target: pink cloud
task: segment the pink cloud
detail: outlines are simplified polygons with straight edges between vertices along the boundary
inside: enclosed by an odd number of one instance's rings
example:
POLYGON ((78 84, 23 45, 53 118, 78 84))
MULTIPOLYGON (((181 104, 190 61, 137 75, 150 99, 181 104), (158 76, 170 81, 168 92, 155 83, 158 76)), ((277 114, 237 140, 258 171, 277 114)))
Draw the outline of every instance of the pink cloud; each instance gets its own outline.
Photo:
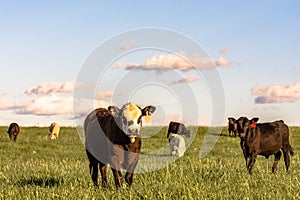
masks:
POLYGON ((199 79, 197 77, 193 76, 188 76, 188 77, 181 79, 175 80, 171 83, 173 84, 188 83, 192 83, 197 81, 199 79))
POLYGON ((102 100, 106 98, 112 97, 114 93, 112 91, 108 91, 106 92, 101 92, 98 94, 98 98, 102 100))
POLYGON ((221 48, 220 53, 228 55, 229 53, 230 55, 230 50, 227 48, 223 49, 222 50, 221 48))
POLYGON ((117 62, 113 67, 113 69, 118 69, 122 68, 123 64, 123 62, 121 61, 117 62))
POLYGON ((257 96, 254 103, 277 103, 294 102, 300 98, 300 82, 296 82, 298 83, 289 84, 285 86, 277 85, 270 85, 272 86, 263 87, 255 86, 251 88, 251 94, 257 96))
POLYGON ((135 44, 136 42, 132 40, 125 42, 121 44, 120 51, 124 53, 125 52, 132 48, 135 44))
POLYGON ((175 70, 186 71, 194 69, 208 69, 223 66, 228 66, 231 64, 224 58, 220 58, 216 61, 214 61, 208 57, 203 57, 199 55, 196 55, 188 56, 183 53, 177 53, 173 54, 155 54, 151 57, 145 60, 144 64, 131 64, 133 63, 127 64, 127 65, 125 69, 130 70, 141 70, 145 71, 149 70, 158 71, 175 70))
POLYGON ((219 57, 218 60, 215 61, 216 66, 229 66, 230 64, 228 60, 222 57, 219 57))
POLYGON ((25 94, 28 95, 48 95, 54 93, 69 94, 74 92, 75 91, 75 87, 76 85, 76 90, 80 90, 80 89, 92 87, 85 85, 85 84, 74 81, 67 81, 67 82, 60 83, 62 82, 51 82, 45 83, 35 86, 28 87, 25 91, 25 94))

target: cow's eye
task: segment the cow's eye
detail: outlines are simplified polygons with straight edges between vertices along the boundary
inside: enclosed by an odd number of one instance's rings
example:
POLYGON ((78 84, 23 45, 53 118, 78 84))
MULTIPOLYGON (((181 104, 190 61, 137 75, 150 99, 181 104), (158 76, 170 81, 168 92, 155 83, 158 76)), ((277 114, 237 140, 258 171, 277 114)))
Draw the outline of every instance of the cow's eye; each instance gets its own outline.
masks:
POLYGON ((125 125, 129 124, 128 123, 126 118, 124 116, 122 119, 122 123, 125 125))

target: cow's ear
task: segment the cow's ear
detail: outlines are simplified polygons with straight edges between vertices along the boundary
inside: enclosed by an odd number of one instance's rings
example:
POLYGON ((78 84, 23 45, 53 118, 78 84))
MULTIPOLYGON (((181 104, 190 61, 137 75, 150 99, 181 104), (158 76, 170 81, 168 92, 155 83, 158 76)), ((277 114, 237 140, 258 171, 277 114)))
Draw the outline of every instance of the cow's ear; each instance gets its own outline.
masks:
POLYGON ((117 117, 119 115, 120 109, 118 107, 114 106, 109 106, 108 109, 113 117, 117 117))
POLYGON ((259 119, 258 117, 255 117, 251 119, 251 122, 253 122, 254 120, 255 124, 259 119))
POLYGON ((142 116, 146 116, 149 115, 150 117, 151 114, 155 112, 156 108, 157 107, 151 106, 147 106, 143 108, 142 111, 142 116))
POLYGON ((236 122, 236 119, 232 117, 228 117, 228 120, 234 122, 236 122))

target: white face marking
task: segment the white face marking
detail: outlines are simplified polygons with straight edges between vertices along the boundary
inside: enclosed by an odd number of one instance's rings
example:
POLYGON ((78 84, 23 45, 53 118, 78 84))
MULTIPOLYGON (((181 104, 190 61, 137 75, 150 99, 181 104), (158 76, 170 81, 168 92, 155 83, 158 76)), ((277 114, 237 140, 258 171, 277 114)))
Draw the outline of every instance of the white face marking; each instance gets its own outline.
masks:
POLYGON ((139 107, 132 103, 128 103, 130 104, 127 104, 123 111, 122 122, 122 128, 125 133, 129 135, 139 135, 140 130, 141 126, 141 118, 142 112, 139 107))

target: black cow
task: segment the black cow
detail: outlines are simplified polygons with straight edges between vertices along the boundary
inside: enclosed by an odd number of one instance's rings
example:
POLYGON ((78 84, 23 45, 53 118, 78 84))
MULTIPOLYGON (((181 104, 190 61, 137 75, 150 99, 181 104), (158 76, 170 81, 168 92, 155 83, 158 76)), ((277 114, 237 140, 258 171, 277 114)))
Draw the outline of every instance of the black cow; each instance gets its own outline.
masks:
POLYGON ((185 136, 190 137, 190 130, 187 130, 184 124, 172 121, 169 124, 167 136, 168 139, 171 132, 172 133, 182 135, 187 135, 185 136))
POLYGON ((20 131, 20 128, 18 124, 16 123, 11 123, 9 127, 7 132, 9 136, 10 139, 12 140, 12 139, 16 142, 17 137, 20 131))
POLYGON ((281 120, 273 122, 265 123, 256 123, 259 118, 254 118, 250 120, 245 117, 241 117, 237 120, 238 126, 238 130, 241 141, 240 145, 241 145, 246 162, 246 166, 249 173, 252 174, 252 171, 257 155, 261 155, 267 158, 274 153, 275 158, 274 163, 272 168, 272 172, 275 173, 279 161, 281 157, 281 151, 283 152, 286 169, 287 173, 290 165, 290 155, 294 155, 293 150, 289 142, 289 129, 287 125, 281 120))
POLYGON ((231 136, 232 136, 232 135, 236 137, 238 132, 237 127, 237 120, 235 118, 231 117, 229 117, 228 120, 228 135, 231 136))
POLYGON ((84 123, 85 139, 85 145, 86 151, 90 164, 89 163, 90 172, 94 185, 98 187, 98 166, 99 166, 102 178, 102 183, 103 187, 107 187, 108 183, 106 172, 107 164, 110 164, 114 177, 116 187, 119 188, 123 185, 123 177, 121 172, 121 168, 126 169, 125 180, 129 186, 132 184, 134 171, 137 165, 141 148, 141 140, 140 129, 142 125, 142 116, 150 116, 155 110, 155 106, 147 106, 142 109, 134 104, 132 103, 127 103, 120 109, 113 106, 109 106, 108 109, 102 108, 94 109, 86 118, 84 123))

